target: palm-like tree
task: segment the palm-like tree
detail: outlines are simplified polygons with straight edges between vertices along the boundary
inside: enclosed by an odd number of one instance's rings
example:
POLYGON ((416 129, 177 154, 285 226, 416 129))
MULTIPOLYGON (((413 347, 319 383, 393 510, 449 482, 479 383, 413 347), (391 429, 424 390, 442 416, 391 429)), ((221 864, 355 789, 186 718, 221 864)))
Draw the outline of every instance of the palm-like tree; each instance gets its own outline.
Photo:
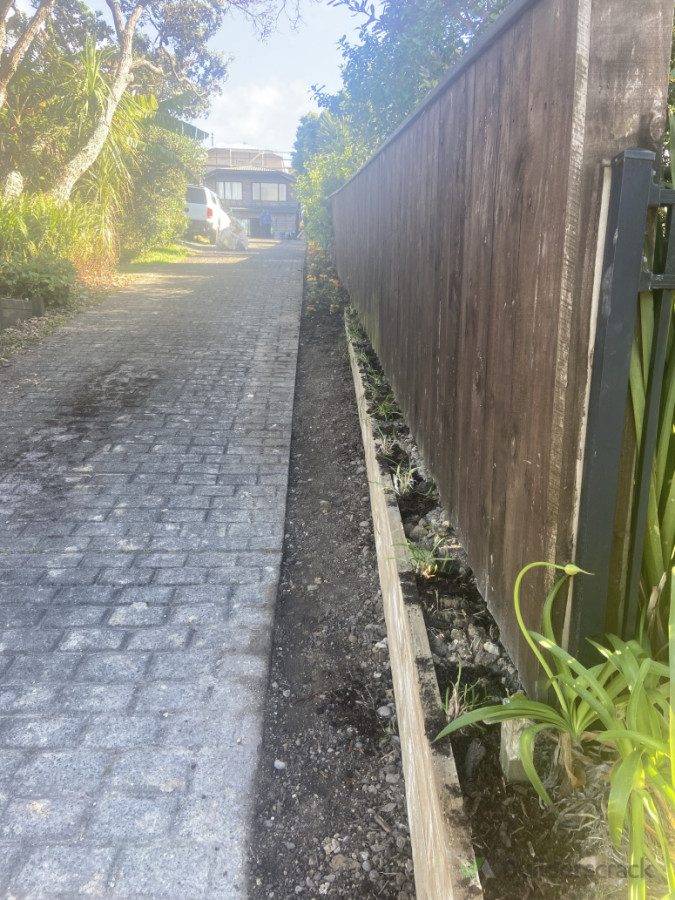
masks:
MULTIPOLYGON (((95 161, 87 170, 78 184, 77 196, 93 205, 97 213, 98 223, 95 239, 98 245, 96 255, 103 267, 108 264, 117 256, 119 225, 132 188, 133 179, 138 167, 138 160, 143 144, 143 125, 156 112, 157 104, 152 95, 134 94, 126 92, 117 105, 103 145, 95 161)), ((87 39, 84 49, 72 59, 64 62, 64 87, 68 85, 68 92, 64 91, 63 115, 74 124, 74 132, 78 145, 86 146, 97 122, 110 103, 112 74, 115 64, 115 50, 110 46, 97 47, 94 40, 87 39)))

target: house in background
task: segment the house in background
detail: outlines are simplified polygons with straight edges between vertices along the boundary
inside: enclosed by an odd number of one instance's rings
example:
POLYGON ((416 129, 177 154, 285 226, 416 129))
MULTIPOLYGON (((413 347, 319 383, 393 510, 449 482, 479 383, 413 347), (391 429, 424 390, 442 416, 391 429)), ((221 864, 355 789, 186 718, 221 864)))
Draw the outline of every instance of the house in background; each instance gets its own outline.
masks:
POLYGON ((300 222, 300 206, 294 195, 295 177, 281 154, 269 151, 249 148, 212 148, 207 151, 204 183, 219 196, 224 207, 243 223, 249 235, 253 237, 263 236, 259 217, 265 209, 270 212, 274 237, 293 237, 298 233, 300 222))

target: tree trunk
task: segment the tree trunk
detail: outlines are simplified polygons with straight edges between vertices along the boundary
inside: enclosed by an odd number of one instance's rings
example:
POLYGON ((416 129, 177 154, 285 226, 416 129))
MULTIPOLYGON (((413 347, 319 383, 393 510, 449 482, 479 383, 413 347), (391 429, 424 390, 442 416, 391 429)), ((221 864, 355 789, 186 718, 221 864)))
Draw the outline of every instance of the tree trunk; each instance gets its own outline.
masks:
POLYGON ((104 110, 100 116, 88 141, 63 168, 54 187, 49 191, 49 195, 60 205, 67 202, 76 183, 96 161, 104 145, 109 133, 114 114, 129 82, 129 66, 125 66, 126 71, 117 71, 109 99, 104 110))
POLYGON ((105 108, 99 117, 93 131, 86 144, 66 163, 49 195, 60 205, 67 202, 76 183, 96 161, 107 139, 115 112, 129 84, 133 59, 132 44, 135 30, 144 7, 138 4, 128 18, 123 31, 117 31, 120 44, 120 57, 110 91, 110 95, 105 108))
POLYGON ((13 7, 14 0, 0 0, 0 58, 5 49, 7 38, 7 22, 10 12, 13 7))
MULTIPOLYGON (((24 32, 19 37, 0 68, 0 110, 5 105, 9 82, 14 75, 23 56, 57 0, 42 0, 33 17, 29 22, 24 32)), ((12 4, 4 2, 0 8, 0 54, 4 49, 7 39, 6 34, 7 17, 12 4)))

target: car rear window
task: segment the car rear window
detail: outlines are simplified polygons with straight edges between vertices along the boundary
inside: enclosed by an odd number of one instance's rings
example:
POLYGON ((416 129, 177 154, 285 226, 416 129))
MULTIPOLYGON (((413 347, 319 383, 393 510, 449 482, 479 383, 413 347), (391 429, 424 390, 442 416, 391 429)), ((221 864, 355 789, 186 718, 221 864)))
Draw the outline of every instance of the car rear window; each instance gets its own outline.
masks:
POLYGON ((194 203, 206 204, 205 192, 203 188, 195 187, 188 187, 186 196, 187 202, 194 203))

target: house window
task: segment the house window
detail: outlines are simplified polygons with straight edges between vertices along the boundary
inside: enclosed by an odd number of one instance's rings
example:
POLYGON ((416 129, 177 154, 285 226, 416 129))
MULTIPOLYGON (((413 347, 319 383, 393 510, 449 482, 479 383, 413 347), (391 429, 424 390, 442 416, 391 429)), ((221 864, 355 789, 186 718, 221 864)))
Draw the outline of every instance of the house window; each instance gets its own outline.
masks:
POLYGON ((217 184, 217 191, 220 198, 224 200, 242 200, 242 182, 218 181, 217 184))
POLYGON ((287 199, 287 185, 284 183, 279 184, 273 183, 252 183, 252 199, 267 202, 285 202, 287 199))

